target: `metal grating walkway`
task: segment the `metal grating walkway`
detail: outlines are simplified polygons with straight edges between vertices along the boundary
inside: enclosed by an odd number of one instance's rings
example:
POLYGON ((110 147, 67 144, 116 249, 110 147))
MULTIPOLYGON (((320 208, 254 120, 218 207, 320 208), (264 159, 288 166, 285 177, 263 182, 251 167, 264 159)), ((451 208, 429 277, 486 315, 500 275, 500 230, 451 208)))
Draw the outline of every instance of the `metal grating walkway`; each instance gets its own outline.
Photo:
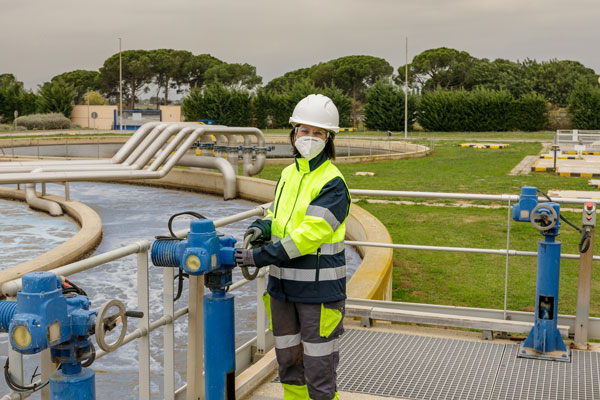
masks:
POLYGON ((505 400, 512 399, 535 400, 600 400, 600 354, 594 352, 572 351, 572 362, 568 363, 516 358, 518 344, 467 341, 364 330, 348 329, 342 337, 338 373, 338 390, 343 391, 406 399, 424 400, 445 399, 468 400, 505 400))

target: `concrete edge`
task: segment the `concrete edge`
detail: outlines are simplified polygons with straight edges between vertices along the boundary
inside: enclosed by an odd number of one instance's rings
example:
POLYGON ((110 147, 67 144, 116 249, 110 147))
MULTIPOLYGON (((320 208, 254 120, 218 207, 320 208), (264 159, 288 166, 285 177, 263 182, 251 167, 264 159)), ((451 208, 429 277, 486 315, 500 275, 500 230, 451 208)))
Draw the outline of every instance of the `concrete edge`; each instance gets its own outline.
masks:
MULTIPOLYGON (((398 153, 375 155, 347 156, 340 156, 336 158, 336 163, 343 164, 406 159, 422 157, 429 155, 432 150, 426 146, 402 141, 374 140, 341 138, 337 137, 335 143, 339 146, 364 147, 398 151, 398 153)), ((0 139, 0 148, 16 146, 60 145, 77 144, 122 144, 129 140, 130 136, 75 136, 71 137, 67 137, 0 139)), ((289 144, 289 140, 288 136, 281 136, 265 135, 265 142, 268 144, 289 144)), ((278 158, 276 159, 267 159, 267 164, 272 165, 291 164, 294 158, 278 158)), ((78 157, 61 158, 56 157, 58 159, 69 159, 78 157)), ((55 158, 55 157, 43 157, 46 159, 55 158)), ((15 155, 15 159, 22 158, 15 155)))
MULTIPOLYGON (((0 286, 6 282, 16 279, 27 273, 35 271, 45 271, 79 260, 95 248, 102 238, 102 222, 98 214, 88 206, 82 203, 74 201, 67 201, 61 197, 48 195, 43 197, 58 203, 64 211, 80 225, 80 230, 72 237, 64 243, 49 251, 34 258, 4 270, 0 271, 0 286)), ((0 187, 0 198, 21 201, 25 201, 25 196, 22 190, 0 187)))
POLYGON ((235 392, 236 398, 241 399, 248 395, 268 378, 277 367, 277 362, 274 348, 268 352, 258 361, 245 370, 235 378, 235 392))

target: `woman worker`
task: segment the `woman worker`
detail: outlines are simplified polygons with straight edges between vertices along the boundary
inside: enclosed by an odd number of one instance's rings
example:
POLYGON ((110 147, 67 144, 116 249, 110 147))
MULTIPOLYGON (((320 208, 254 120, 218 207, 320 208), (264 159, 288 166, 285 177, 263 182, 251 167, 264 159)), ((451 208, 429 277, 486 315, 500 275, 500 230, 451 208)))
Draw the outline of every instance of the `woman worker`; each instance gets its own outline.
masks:
POLYGON ((251 224, 245 235, 252 235, 251 242, 264 240, 272 242, 256 249, 236 249, 236 263, 240 266, 270 266, 265 306, 270 311, 280 378, 284 391, 284 400, 308 399, 317 400, 338 399, 336 384, 336 371, 339 360, 339 338, 343 331, 342 323, 346 293, 346 274, 344 244, 345 224, 351 204, 348 189, 343 176, 331 162, 335 157, 334 136, 339 130, 339 115, 336 107, 327 96, 312 94, 301 100, 296 106, 290 119, 293 128, 289 135, 296 161, 283 170, 275 190, 275 197, 266 217, 251 224))

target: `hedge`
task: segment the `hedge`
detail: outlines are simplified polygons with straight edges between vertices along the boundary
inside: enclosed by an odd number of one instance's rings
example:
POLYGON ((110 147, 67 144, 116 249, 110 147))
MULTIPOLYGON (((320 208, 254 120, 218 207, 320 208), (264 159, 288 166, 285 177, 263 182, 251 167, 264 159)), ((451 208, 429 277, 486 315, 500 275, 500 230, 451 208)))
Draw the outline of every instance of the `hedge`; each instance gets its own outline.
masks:
POLYGON ((50 113, 48 114, 35 114, 19 117, 16 120, 16 125, 30 130, 66 129, 71 128, 71 121, 62 114, 60 113, 50 113))
POLYGON ((590 85, 581 82, 577 84, 569 99, 568 110, 572 117, 572 120, 576 129, 581 129, 596 130, 600 129, 600 88, 590 85))
POLYGON ((544 128, 548 122, 546 102, 541 96, 534 94, 525 95, 517 99, 513 98, 509 92, 502 90, 498 91, 483 89, 477 89, 472 91, 456 90, 451 91, 438 89, 432 92, 427 92, 422 95, 419 106, 418 121, 425 129, 433 131, 490 131, 525 130, 539 130, 544 128))
MULTIPOLYGON (((364 124, 368 129, 377 130, 383 130, 402 131, 404 127, 405 95, 401 88, 390 82, 383 81, 379 81, 366 91, 367 102, 364 108, 364 124)), ((408 116, 407 120, 408 126, 410 130, 416 119, 417 113, 417 97, 413 95, 409 95, 408 100, 408 116)))
POLYGON ((211 83, 203 89, 194 88, 187 97, 183 99, 182 108, 182 113, 187 121, 195 121, 207 119, 216 121, 220 124, 231 126, 250 126, 252 121, 252 112, 251 95, 246 89, 230 89, 219 83, 211 83))

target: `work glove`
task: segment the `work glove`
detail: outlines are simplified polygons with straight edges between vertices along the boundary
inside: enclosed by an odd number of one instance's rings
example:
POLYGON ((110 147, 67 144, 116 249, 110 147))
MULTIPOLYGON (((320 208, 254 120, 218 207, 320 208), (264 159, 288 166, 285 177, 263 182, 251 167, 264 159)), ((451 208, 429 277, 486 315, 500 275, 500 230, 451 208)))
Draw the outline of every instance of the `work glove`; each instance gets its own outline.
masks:
POLYGON ((255 263, 253 255, 253 250, 249 249, 237 248, 235 254, 235 259, 236 265, 240 267, 247 266, 256 266, 255 263))
POLYGON ((263 240, 263 234, 262 230, 258 227, 254 226, 250 226, 246 231, 244 235, 244 238, 251 236, 250 239, 250 243, 254 245, 258 242, 263 240))

